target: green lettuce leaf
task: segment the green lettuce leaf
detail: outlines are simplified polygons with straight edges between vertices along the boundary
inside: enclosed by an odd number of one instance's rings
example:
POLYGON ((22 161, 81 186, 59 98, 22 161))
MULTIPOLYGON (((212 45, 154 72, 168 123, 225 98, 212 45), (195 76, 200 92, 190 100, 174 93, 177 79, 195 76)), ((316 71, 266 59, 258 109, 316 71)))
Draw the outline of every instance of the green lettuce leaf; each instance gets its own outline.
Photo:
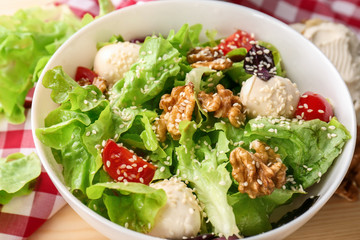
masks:
POLYGON ((297 191, 275 189, 271 195, 260 197, 252 199, 246 194, 238 193, 233 194, 228 197, 230 204, 234 210, 237 225, 244 236, 250 236, 262 233, 271 230, 272 226, 269 219, 272 212, 278 207, 287 203, 297 191))
POLYGON ((190 49, 195 48, 193 47, 199 46, 200 42, 199 39, 200 33, 202 29, 202 25, 201 24, 197 24, 190 26, 188 24, 184 24, 180 29, 179 31, 175 33, 175 31, 171 30, 168 35, 167 39, 173 46, 175 48, 184 56, 186 56, 190 49))
POLYGON ((201 92, 199 91, 204 91, 207 93, 211 92, 215 92, 215 89, 217 85, 223 77, 224 76, 222 72, 213 70, 207 67, 201 67, 197 68, 193 68, 186 76, 185 81, 186 84, 190 82, 194 83, 194 89, 196 93, 201 92))
POLYGON ((45 119, 45 127, 36 129, 36 134, 39 140, 46 145, 52 148, 56 161, 63 165, 63 173, 66 184, 70 187, 71 191, 80 190, 84 193, 86 188, 91 185, 95 175, 102 165, 99 149, 101 143, 100 139, 104 133, 101 128, 104 123, 104 118, 108 117, 110 109, 109 101, 105 99, 99 89, 94 86, 89 86, 81 87, 58 66, 44 74, 43 85, 46 87, 52 89, 51 96, 54 101, 58 103, 62 103, 60 107, 51 112, 45 119), (97 141, 95 144, 93 140, 97 141))
POLYGON ((25 195, 31 193, 33 187, 32 182, 40 175, 41 171, 41 164, 39 159, 35 153, 31 153, 30 155, 26 156, 20 153, 10 154, 7 158, 0 158, 0 204, 5 204, 9 202, 13 197, 25 195))
POLYGON ((34 8, 18 11, 12 16, 0 16, 0 86, 0 107, 6 118, 13 123, 20 123, 25 120, 23 104, 28 91, 33 86, 33 82, 37 81, 39 74, 51 56, 59 46, 82 26, 81 21, 69 10, 63 7, 46 8, 34 8))
POLYGON ((135 183, 98 183, 87 188, 86 193, 90 199, 98 199, 99 203, 91 202, 97 205, 96 209, 101 209, 102 206, 105 206, 110 220, 120 225, 136 231, 145 233, 149 232, 154 225, 156 215, 162 207, 166 204, 167 200, 166 193, 161 189, 155 189, 143 184, 135 183), (103 202, 99 201, 103 199, 103 202))
POLYGON ((147 37, 140 49, 140 54, 138 62, 132 65, 130 70, 125 74, 124 78, 120 80, 113 86, 110 100, 113 106, 120 107, 138 106, 154 98, 162 92, 168 79, 178 74, 180 70, 179 63, 179 52, 166 40, 161 37, 147 37))
POLYGON ((215 139, 210 140, 209 136, 204 136, 199 139, 200 145, 195 144, 193 136, 197 128, 195 122, 186 122, 184 121, 180 123, 181 138, 179 142, 181 145, 175 149, 178 159, 178 168, 181 178, 189 181, 196 190, 197 197, 204 206, 204 209, 208 218, 214 227, 217 234, 222 234, 226 237, 231 236, 235 234, 239 234, 239 230, 236 225, 234 212, 227 200, 227 193, 232 183, 229 173, 226 168, 228 159, 225 154, 229 151, 227 139, 224 132, 220 131, 215 139), (214 148, 210 147, 215 144, 214 148))
POLYGON ((63 174, 66 185, 69 186, 71 191, 79 189, 84 193, 86 188, 90 185, 95 174, 102 164, 101 158, 98 159, 89 153, 82 139, 85 131, 85 125, 77 119, 73 119, 47 128, 41 128, 36 130, 36 134, 39 140, 56 151, 57 156, 56 159, 63 167, 63 174))

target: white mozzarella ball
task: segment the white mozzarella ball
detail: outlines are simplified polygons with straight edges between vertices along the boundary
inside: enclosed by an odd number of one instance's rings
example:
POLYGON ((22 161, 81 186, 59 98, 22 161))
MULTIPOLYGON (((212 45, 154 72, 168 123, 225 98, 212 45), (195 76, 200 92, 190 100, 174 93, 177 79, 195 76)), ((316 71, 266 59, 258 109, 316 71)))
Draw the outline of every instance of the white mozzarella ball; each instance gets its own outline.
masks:
POLYGON ((189 237, 196 236, 200 230, 201 220, 200 208, 195 196, 190 188, 187 187, 185 183, 176 178, 172 178, 169 180, 165 180, 151 184, 150 186, 157 189, 162 189, 166 192, 167 198, 167 203, 159 212, 156 217, 154 226, 149 234, 153 236, 170 239, 181 239, 184 237, 189 237))
POLYGON ((119 42, 114 44, 110 44, 103 47, 98 51, 95 57, 94 64, 94 70, 97 74, 105 79, 108 83, 111 86, 119 80, 123 78, 124 74, 130 69, 131 65, 137 61, 139 57, 139 53, 140 45, 128 42, 119 42))

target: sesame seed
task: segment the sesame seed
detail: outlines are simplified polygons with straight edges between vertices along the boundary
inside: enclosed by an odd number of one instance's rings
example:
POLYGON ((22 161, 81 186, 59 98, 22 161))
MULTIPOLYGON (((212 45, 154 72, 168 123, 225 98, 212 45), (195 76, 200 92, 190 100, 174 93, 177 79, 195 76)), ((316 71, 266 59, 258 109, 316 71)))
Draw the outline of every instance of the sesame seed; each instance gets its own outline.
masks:
POLYGON ((144 183, 144 179, 141 177, 140 176, 139 181, 142 183, 144 183))
POLYGON ((90 132, 86 132, 86 136, 90 136, 90 132))
POLYGON ((97 134, 97 131, 93 129, 92 132, 93 134, 97 134))
POLYGON ((248 182, 246 180, 243 184, 243 186, 246 186, 244 187, 248 186, 248 182))
POLYGON ((258 181, 259 185, 262 185, 263 184, 261 180, 259 179, 257 179, 257 183, 258 181))
POLYGON ((106 161, 106 166, 109 168, 111 164, 111 162, 110 161, 106 161))
POLYGON ((323 114, 324 112, 324 110, 319 109, 318 112, 319 113, 323 114))
POLYGON ((334 130, 336 127, 332 125, 328 127, 329 129, 334 130))

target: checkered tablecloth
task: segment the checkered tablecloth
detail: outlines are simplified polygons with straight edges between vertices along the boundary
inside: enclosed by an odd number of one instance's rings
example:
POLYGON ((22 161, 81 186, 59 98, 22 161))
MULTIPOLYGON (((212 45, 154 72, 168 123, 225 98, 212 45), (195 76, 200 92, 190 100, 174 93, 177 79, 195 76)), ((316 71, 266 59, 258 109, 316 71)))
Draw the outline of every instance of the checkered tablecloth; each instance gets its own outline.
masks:
MULTIPOLYGON (((44 170, 43 170, 39 178, 35 191, 29 195, 15 198, 8 204, 0 207, 0 239, 11 240, 25 239, 40 227, 43 223, 57 212, 65 203, 59 194, 44 170)), ((355 30, 360 37, 360 0, 236 0, 229 1, 230 2, 243 5, 264 12, 277 18, 287 23, 294 23, 313 18, 320 18, 345 24, 355 30)), ((27 119, 25 123, 18 125, 13 125, 8 123, 5 118, 0 115, 0 157, 5 157, 11 153, 20 152, 27 154, 35 151, 34 143, 32 138, 30 120, 30 109, 26 109, 26 113, 27 119)), ((82 16, 87 12, 97 16, 99 9, 98 4, 96 0, 62 0, 58 2, 64 4, 68 4, 77 15, 82 16)), ((121 8, 140 2, 136 0, 112 0, 117 8, 121 8)))

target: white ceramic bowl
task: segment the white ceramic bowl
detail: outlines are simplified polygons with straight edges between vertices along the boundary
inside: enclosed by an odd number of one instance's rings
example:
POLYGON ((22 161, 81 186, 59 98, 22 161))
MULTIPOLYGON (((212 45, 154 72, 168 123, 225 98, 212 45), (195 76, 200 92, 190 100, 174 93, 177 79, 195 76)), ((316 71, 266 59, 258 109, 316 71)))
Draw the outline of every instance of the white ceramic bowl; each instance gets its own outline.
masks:
MULTIPOLYGON (((32 112, 32 126, 33 130, 44 126, 44 119, 50 111, 58 106, 50 99, 50 90, 44 88, 41 83, 44 72, 60 64, 70 76, 74 76, 77 66, 83 66, 92 67, 94 57, 96 53, 96 42, 107 41, 113 34, 120 34, 126 39, 140 38, 153 33, 161 33, 166 35, 170 29, 178 29, 185 23, 193 24, 201 23, 204 29, 217 29, 219 36, 226 36, 239 29, 254 33, 257 38, 274 44, 280 51, 288 77, 297 84, 301 92, 308 90, 319 93, 331 99, 337 116, 340 122, 344 124, 350 132, 352 136, 356 136, 356 121, 352 102, 347 88, 336 70, 323 54, 311 43, 285 24, 273 18, 254 10, 244 7, 227 3, 214 1, 191 1, 179 0, 153 2, 129 7, 109 14, 95 21, 82 29, 69 39, 54 55, 46 66, 35 91, 32 112)), ((97 230, 109 238, 114 239, 156 239, 149 236, 126 229, 102 217, 89 209, 70 193, 64 183, 60 168, 56 163, 50 149, 37 140, 35 134, 33 134, 37 151, 45 169, 63 197, 80 216, 97 230)), ((316 203, 307 211, 298 218, 283 226, 268 232, 248 238, 252 239, 280 239, 284 238, 299 228, 313 216, 328 200, 333 194, 344 177, 352 158, 355 142, 354 137, 346 145, 342 153, 328 172, 322 179, 320 183, 310 189, 310 194, 320 196, 316 203)))

